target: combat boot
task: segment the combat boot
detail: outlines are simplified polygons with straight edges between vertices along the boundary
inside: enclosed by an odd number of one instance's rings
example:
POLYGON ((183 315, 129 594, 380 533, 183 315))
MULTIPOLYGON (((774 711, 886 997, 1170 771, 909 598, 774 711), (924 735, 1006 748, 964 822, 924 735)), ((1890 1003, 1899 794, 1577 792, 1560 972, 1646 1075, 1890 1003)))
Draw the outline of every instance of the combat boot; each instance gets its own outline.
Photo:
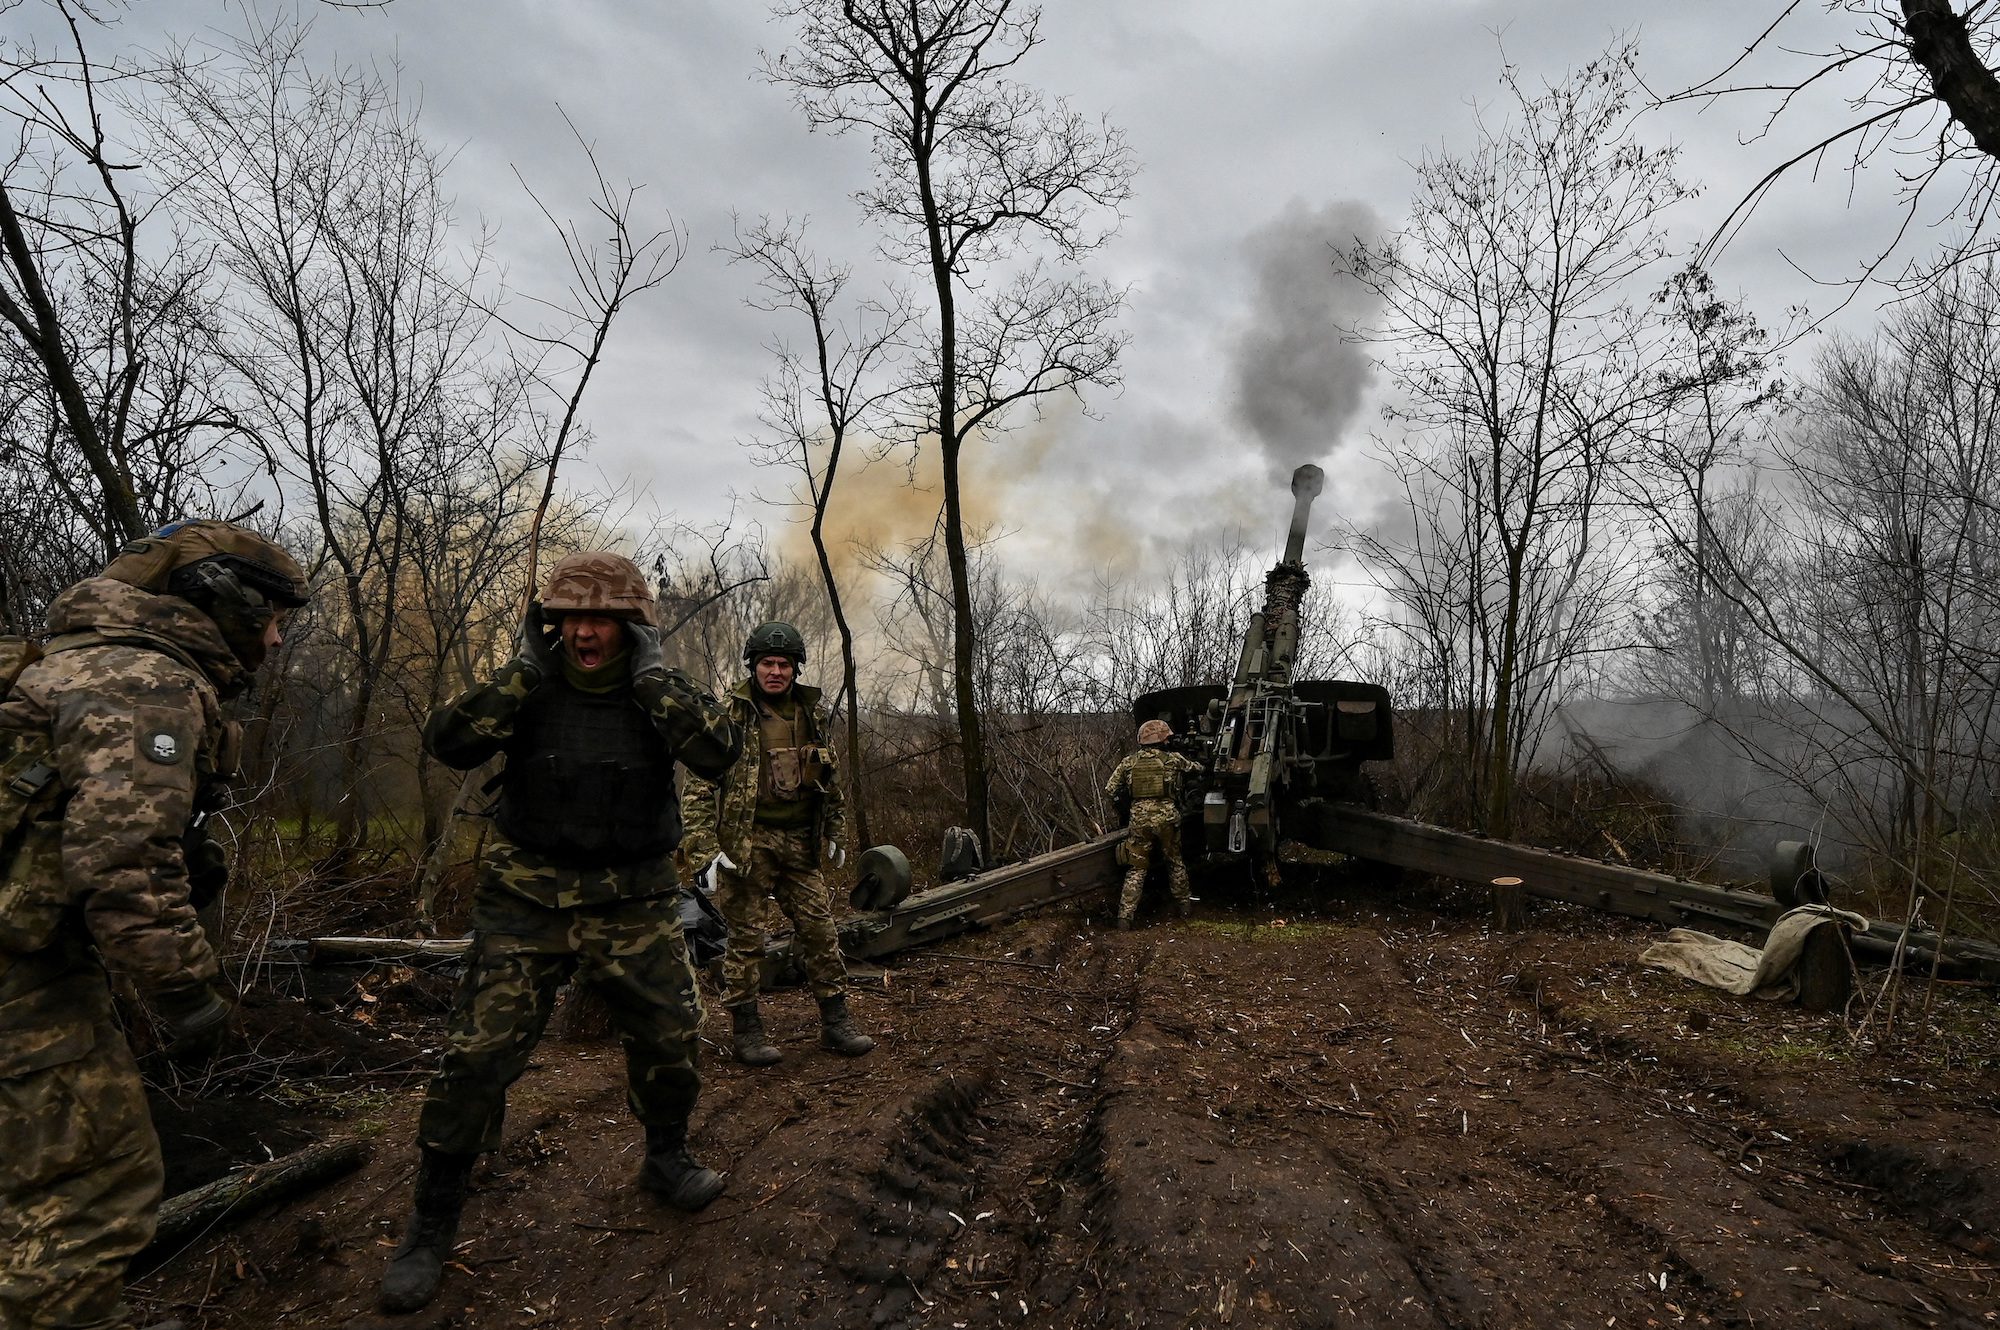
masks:
POLYGON ((637 1183, 677 1209, 689 1212, 698 1211, 714 1200, 724 1189, 724 1176, 693 1161, 686 1147, 686 1123, 664 1126, 649 1125, 646 1129, 647 1152, 637 1183))
POLYGON ((1191 902, 1186 899, 1176 901, 1175 906, 1178 917, 1184 920, 1190 917, 1191 911, 1191 902))
POLYGON ((1118 931, 1123 932, 1130 932, 1133 927, 1133 918, 1121 915, 1118 919, 1116 926, 1118 931))
POLYGON ((734 1032, 734 1055, 738 1061, 750 1066, 767 1066, 779 1062, 782 1057, 780 1050, 767 1038, 756 1003, 751 1002, 731 1007, 734 1032))
POLYGON ((854 1026, 843 995, 836 995, 818 999, 822 1025, 820 1043, 822 1047, 848 1057, 862 1056, 873 1050, 876 1041, 857 1030, 854 1026))
POLYGON ((444 1263, 452 1251, 466 1194, 466 1188, 476 1156, 447 1154, 422 1146, 412 1215, 382 1280, 377 1302, 380 1310, 390 1313, 409 1313, 427 1306, 440 1288, 444 1263))

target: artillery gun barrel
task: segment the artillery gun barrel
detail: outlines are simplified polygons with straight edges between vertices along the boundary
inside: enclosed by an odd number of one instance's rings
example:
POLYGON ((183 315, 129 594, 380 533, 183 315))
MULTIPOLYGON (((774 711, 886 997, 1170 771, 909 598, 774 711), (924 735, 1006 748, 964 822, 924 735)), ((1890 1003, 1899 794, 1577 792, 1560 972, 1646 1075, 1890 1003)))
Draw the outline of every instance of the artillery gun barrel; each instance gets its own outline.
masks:
POLYGON ((1295 503, 1283 559, 1283 563, 1296 564, 1302 561, 1309 514, 1313 502, 1323 490, 1324 474, 1318 465, 1306 464, 1297 468, 1293 474, 1291 488, 1295 503))

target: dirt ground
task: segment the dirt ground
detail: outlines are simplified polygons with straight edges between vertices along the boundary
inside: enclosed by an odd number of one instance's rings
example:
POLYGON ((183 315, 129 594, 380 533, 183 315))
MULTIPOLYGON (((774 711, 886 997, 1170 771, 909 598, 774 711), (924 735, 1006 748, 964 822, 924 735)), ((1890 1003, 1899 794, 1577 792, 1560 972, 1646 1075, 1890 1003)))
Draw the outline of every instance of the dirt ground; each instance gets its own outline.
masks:
MULTIPOLYGON (((1842 1018, 1717 995, 1636 963, 1655 930, 1547 907, 1519 934, 1493 935, 1475 902, 1437 895, 1398 899, 1350 882, 1313 907, 1199 905, 1194 920, 1109 932, 1100 907, 1030 918, 899 962, 857 990, 852 1005, 882 1047, 852 1063, 817 1050, 809 996, 777 993, 764 1008, 787 1060, 763 1072, 734 1066, 710 1043, 693 1146, 730 1178, 724 1197, 694 1218, 661 1209, 632 1187, 641 1135, 626 1115, 615 1043, 550 1040, 513 1096, 505 1149, 480 1171, 445 1292, 427 1313, 386 1319, 372 1313, 373 1288, 402 1224, 413 1161, 409 1132, 424 1080, 408 1064, 436 1047, 436 979, 376 973, 367 991, 317 1005, 392 1042, 374 1072, 335 1072, 297 1121, 376 1139, 375 1161, 341 1183, 185 1250, 134 1289, 145 1310, 203 1326, 893 1327, 1484 1326, 1973 1326, 2000 1323, 2000 1021, 1990 993, 1947 993, 1922 1020, 1931 1037, 1857 1052, 1842 1018)), ((726 1013, 715 1009, 706 1033, 726 1041, 726 1013)))

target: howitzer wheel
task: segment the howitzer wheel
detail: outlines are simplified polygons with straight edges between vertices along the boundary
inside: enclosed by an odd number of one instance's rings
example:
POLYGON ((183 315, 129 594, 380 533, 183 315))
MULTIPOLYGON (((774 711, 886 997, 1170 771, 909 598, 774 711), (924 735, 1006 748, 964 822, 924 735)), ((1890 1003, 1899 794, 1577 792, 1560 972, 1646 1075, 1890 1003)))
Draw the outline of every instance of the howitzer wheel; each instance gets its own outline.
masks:
POLYGON ((1774 848, 1770 862, 1769 882, 1771 893, 1781 906, 1788 910, 1804 905, 1826 905, 1829 900, 1829 887, 1826 879, 1816 866, 1816 856, 1811 842, 1779 841, 1774 848))
POLYGON ((912 871, 905 855, 895 845, 881 845, 870 848, 861 855, 857 863, 858 879, 850 894, 850 907, 863 911, 879 911, 892 909, 909 896, 913 880, 912 871))

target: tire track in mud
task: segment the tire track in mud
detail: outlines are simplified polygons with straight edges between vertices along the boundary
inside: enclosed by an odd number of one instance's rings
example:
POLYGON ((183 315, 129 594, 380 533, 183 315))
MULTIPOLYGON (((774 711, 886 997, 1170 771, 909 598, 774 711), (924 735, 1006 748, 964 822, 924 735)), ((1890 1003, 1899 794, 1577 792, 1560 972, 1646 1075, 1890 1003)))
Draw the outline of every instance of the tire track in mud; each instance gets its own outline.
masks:
MULTIPOLYGON (((1544 948, 1584 959, 1560 974, 1586 985, 1628 981, 1627 953, 1544 937, 1490 939, 1469 928, 1384 933, 1377 921, 1263 929, 1198 921, 1120 936, 1057 913, 956 942, 960 957, 911 957, 853 1003, 883 1047, 853 1062, 818 1051, 810 997, 775 993, 764 1013, 787 1059, 761 1071, 706 1058, 694 1153, 732 1175, 723 1198, 693 1218, 661 1209, 630 1186, 639 1156, 615 1045, 545 1046, 548 1065, 519 1086, 499 1175, 482 1177, 437 1315, 353 1326, 807 1327, 1442 1326, 1850 1325, 1990 1325, 1991 1278, 1917 1212, 1977 1217, 1980 1197, 1931 1165, 1948 1121, 1974 1122, 1972 1109, 1942 1114, 1903 1156, 1872 1128, 1813 1116, 1825 1078, 1744 1086, 1655 1028, 1601 1023, 1528 972, 1544 948)), ((408 1191, 406 1146, 315 1203, 325 1243, 295 1252, 294 1215, 244 1231, 154 1287, 200 1327, 337 1323, 366 1309, 408 1191), (252 1277, 228 1276, 234 1250, 247 1254, 252 1277)))
POLYGON ((1094 1293, 1066 1324, 1174 1324, 1456 1326, 1535 1323, 1455 1225, 1440 1225, 1427 1192, 1383 1153, 1401 1127, 1382 1089, 1411 1078, 1395 1036, 1360 999, 1372 986, 1354 981, 1349 942, 1380 948, 1367 934, 1315 938, 1310 945, 1234 942, 1193 931, 1161 939, 1145 976, 1132 1028, 1107 1066, 1097 1128, 1105 1181, 1089 1212, 1103 1236, 1090 1259, 1099 1272, 1094 1293))
MULTIPOLYGON (((933 1064, 927 1079, 871 1128, 817 1144, 818 1154, 832 1164, 784 1197, 785 1214, 765 1212, 760 1233, 745 1228, 759 1255, 787 1261, 774 1283, 810 1286, 811 1298, 762 1300, 782 1325, 903 1327, 921 1324, 1043 1324, 1041 1259, 1047 1246, 1046 1217, 1079 1182, 1071 1165, 1081 1154, 1100 1068, 1129 1017, 1133 984, 1124 960, 1086 938, 1042 924, 1029 947, 1048 978, 1013 980, 1006 969, 964 985, 948 969, 928 976, 943 987, 926 990, 922 959, 891 979, 912 1035, 919 1024, 933 1064), (1007 1037, 996 1040, 982 1034, 986 1004, 1004 1002, 1007 1037)), ((697 1281, 694 1305, 741 1310, 740 1291, 710 1293, 697 1281)), ((812 1121, 773 1131, 760 1150, 780 1157, 812 1121)))
POLYGON ((1754 1324, 1802 1314, 1853 1326, 1990 1325, 1988 1304, 1934 1279, 1925 1264, 1953 1269, 1952 1252, 1939 1246, 1929 1225, 1829 1171, 1836 1135, 1828 1124, 1799 1120, 1719 1082, 1716 1071, 1620 1031, 1601 1030, 1544 1001, 1539 985, 1468 988, 1441 977, 1463 973, 1465 956, 1447 954, 1445 971, 1424 975, 1424 958, 1403 955, 1403 968, 1434 1019, 1454 1021, 1520 1072, 1510 1085, 1529 1118, 1547 1124, 1542 1132, 1511 1131, 1492 1140, 1493 1152, 1525 1172, 1567 1189, 1603 1214, 1603 1226, 1626 1252, 1648 1257, 1672 1308, 1721 1324, 1754 1324))

